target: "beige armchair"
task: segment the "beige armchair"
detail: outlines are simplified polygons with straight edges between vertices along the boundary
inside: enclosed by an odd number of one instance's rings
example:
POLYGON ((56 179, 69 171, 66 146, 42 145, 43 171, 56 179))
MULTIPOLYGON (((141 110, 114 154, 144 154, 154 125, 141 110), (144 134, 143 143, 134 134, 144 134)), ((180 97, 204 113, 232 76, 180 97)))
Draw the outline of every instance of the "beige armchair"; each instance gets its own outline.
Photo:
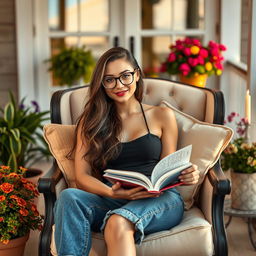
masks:
MULTIPOLYGON (((230 191, 230 183, 221 170, 218 159, 222 151, 227 145, 232 135, 230 129, 215 124, 222 124, 224 119, 224 101, 223 94, 219 91, 213 91, 209 89, 200 88, 162 79, 144 78, 145 88, 143 102, 152 105, 163 105, 174 108, 179 128, 179 148, 189 143, 193 144, 192 156, 201 171, 199 184, 195 186, 184 186, 179 188, 186 204, 186 210, 182 222, 174 228, 153 234, 147 236, 141 245, 137 247, 137 255, 141 256, 194 255, 228 255, 228 248, 225 229, 223 221, 223 208, 224 198, 230 191)), ((44 177, 39 180, 39 191, 44 194, 45 202, 45 219, 40 238, 39 256, 57 255, 55 247, 53 234, 54 228, 53 206, 61 190, 67 187, 76 187, 72 171, 72 162, 58 155, 58 147, 62 149, 72 137, 74 130, 71 125, 75 123, 85 104, 84 99, 89 87, 85 86, 58 91, 53 94, 51 102, 51 122, 59 125, 48 125, 45 129, 45 137, 55 158, 52 168, 44 177), (62 131, 67 134, 62 135, 62 131)), ((106 250, 103 235, 99 233, 93 233, 93 246, 90 255, 106 256, 106 250)))

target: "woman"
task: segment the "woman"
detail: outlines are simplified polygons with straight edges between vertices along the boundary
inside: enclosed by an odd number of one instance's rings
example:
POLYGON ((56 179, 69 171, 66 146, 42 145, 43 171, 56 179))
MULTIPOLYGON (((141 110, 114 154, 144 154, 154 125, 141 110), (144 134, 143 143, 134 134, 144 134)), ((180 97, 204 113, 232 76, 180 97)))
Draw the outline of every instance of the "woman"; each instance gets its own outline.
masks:
MULTIPOLYGON (((55 223, 56 227, 55 238, 56 245, 59 256, 68 255, 88 255, 91 247, 91 231, 103 231, 109 256, 131 256, 136 255, 135 243, 140 243, 146 235, 158 231, 170 229, 181 221, 183 214, 183 200, 175 188, 170 189, 160 194, 152 194, 139 187, 125 190, 118 181, 113 185, 104 180, 102 176, 104 169, 109 168, 123 170, 134 170, 145 174, 149 176, 157 162, 162 158, 176 150, 178 132, 174 113, 168 108, 147 105, 141 104, 143 89, 142 73, 134 57, 125 48, 117 47, 109 50, 101 56, 95 68, 90 87, 89 99, 78 122, 76 133, 77 139, 74 147, 75 155, 75 170, 76 182, 78 189, 67 189, 62 192, 55 206, 55 223)), ((192 167, 184 170, 179 178, 187 185, 198 183, 199 175, 197 168, 194 164, 192 167)))

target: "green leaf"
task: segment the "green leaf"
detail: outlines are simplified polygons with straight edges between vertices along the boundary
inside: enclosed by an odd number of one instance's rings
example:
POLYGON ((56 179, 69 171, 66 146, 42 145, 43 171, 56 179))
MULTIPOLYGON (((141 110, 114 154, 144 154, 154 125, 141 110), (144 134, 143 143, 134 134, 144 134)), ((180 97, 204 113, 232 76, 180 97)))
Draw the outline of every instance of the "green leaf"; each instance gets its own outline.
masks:
POLYGON ((14 118, 14 110, 15 112, 13 104, 10 102, 5 106, 4 113, 4 120, 9 123, 10 123, 10 127, 12 125, 14 118))
POLYGON ((12 154, 16 156, 16 155, 20 154, 21 150, 21 141, 19 140, 17 141, 14 136, 9 136, 9 143, 11 150, 12 154))
POLYGON ((10 129, 10 131, 15 139, 16 141, 20 141, 20 132, 18 128, 12 128, 14 129, 10 129))

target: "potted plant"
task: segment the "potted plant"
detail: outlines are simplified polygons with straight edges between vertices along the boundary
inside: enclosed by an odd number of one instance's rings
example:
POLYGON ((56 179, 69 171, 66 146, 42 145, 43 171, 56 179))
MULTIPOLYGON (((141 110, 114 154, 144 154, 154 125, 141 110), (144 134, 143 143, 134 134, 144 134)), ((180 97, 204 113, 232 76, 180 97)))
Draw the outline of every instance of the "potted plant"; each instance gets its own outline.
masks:
POLYGON ((246 118, 240 118, 238 114, 233 111, 228 117, 227 122, 231 123, 235 122, 236 128, 236 136, 222 154, 222 161, 221 161, 223 170, 230 170, 231 174, 232 187, 231 196, 231 204, 232 208, 243 210, 256 210, 256 147, 256 142, 250 143, 247 140, 247 136, 248 122, 246 118))
POLYGON ((224 59, 221 52, 226 50, 226 48, 223 44, 219 44, 213 41, 210 41, 207 46, 203 46, 199 39, 186 37, 184 40, 176 40, 174 44, 170 45, 170 49, 171 51, 165 62, 163 63, 161 68, 161 72, 166 72, 171 75, 177 74, 180 75, 181 82, 187 83, 203 87, 205 85, 207 77, 215 74, 221 76, 223 68, 222 63, 224 59))
POLYGON ((57 54, 46 61, 50 62, 50 66, 48 70, 53 72, 53 77, 57 80, 60 85, 66 85, 70 86, 75 84, 78 80, 82 79, 86 84, 90 79, 95 63, 94 59, 90 50, 85 51, 85 46, 81 47, 76 47, 64 48, 57 54))
MULTIPOLYGON (((21 100, 20 104, 16 103, 12 93, 9 93, 10 100, 2 110, 0 107, 0 165, 6 165, 10 166, 12 170, 17 171, 19 166, 24 166, 28 168, 38 161, 44 158, 48 159, 50 157, 50 153, 48 147, 43 138, 42 131, 43 122, 49 119, 48 115, 49 111, 40 112, 39 106, 36 101, 32 101, 30 106, 25 106, 24 103, 25 98, 21 100)), ((31 175, 31 172, 27 172, 27 175, 31 175)))
POLYGON ((42 229, 42 219, 33 201, 39 194, 35 184, 29 181, 25 177, 26 169, 21 167, 16 170, 14 170, 8 166, 0 166, 0 255, 12 255, 19 256, 23 255, 24 247, 29 235, 30 230, 42 229), (9 254, 11 250, 13 254, 9 254))

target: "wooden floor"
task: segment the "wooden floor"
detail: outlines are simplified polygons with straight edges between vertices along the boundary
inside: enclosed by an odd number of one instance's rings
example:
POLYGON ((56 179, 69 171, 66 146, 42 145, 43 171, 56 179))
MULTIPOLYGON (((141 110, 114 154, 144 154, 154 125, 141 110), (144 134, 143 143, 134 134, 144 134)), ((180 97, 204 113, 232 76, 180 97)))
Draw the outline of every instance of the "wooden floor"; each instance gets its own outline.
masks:
MULTIPOLYGON (((250 242, 248 233, 246 220, 234 216, 231 222, 227 229, 227 233, 229 248, 229 256, 256 256, 256 252, 250 242)), ((27 243, 24 256, 38 256, 38 249, 39 231, 31 231, 29 240, 27 243)), ((39 212, 44 215, 44 204, 43 197, 44 196, 40 195, 38 206, 39 212)), ((42 170, 48 170, 50 166, 46 164, 42 170)), ((254 234, 254 239, 256 242, 256 230, 254 234)))

